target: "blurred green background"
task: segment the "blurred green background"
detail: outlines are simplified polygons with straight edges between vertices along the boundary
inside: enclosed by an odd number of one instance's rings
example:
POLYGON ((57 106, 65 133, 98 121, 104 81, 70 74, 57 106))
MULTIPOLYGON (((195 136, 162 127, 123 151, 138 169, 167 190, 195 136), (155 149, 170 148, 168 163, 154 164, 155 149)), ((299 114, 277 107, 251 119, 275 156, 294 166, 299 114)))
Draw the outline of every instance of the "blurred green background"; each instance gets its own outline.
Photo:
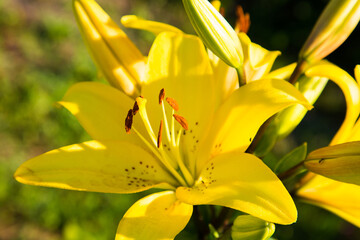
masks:
MULTIPOLYGON (((77 192, 21 185, 12 179, 12 175, 17 167, 27 159, 52 149, 90 139, 73 116, 63 109, 56 107, 54 103, 60 100, 68 88, 77 81, 98 81, 97 72, 83 43, 74 18, 70 0, 0 0, 0 240, 24 239, 65 240, 92 239, 114 239, 117 225, 123 214, 142 194, 123 195, 77 192)), ((314 1, 268 0, 246 0, 232 1, 223 1, 229 21, 234 23, 234 6, 240 3, 251 16, 252 23, 249 33, 250 38, 255 42, 270 50, 279 50, 283 53, 278 59, 276 67, 296 61, 297 53, 327 1, 323 0, 314 1)), ((282 154, 305 141, 309 143, 310 150, 327 145, 343 120, 345 109, 344 100, 341 92, 334 84, 330 83, 316 105, 292 135, 277 145, 278 153, 282 154)), ((298 202, 299 219, 297 224, 290 226, 278 226, 274 237, 280 239, 360 239, 359 229, 326 211, 298 202)), ((188 32, 193 32, 181 5, 181 1, 159 0, 119 0, 115 1, 97 0, 117 23, 121 16, 127 14, 135 14, 145 18, 170 23, 188 32)), ((357 28, 350 37, 337 51, 327 58, 352 74, 356 63, 360 63, 360 32, 357 28)), ((125 30, 142 51, 146 54, 154 37, 148 33, 132 30, 125 30)), ((192 222, 177 239, 196 239, 196 233, 192 222)))

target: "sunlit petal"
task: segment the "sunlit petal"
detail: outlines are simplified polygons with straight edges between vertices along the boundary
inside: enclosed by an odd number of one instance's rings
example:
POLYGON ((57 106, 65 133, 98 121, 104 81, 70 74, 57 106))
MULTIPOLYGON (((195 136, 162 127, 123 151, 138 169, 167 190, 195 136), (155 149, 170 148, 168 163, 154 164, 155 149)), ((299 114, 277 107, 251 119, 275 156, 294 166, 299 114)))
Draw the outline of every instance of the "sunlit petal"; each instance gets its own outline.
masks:
POLYGON ((333 64, 325 62, 322 62, 313 66, 306 71, 306 75, 310 77, 316 77, 314 76, 324 77, 332 80, 340 87, 344 94, 347 105, 347 110, 346 114, 345 119, 341 127, 333 139, 331 145, 345 142, 350 135, 353 127, 359 115, 360 111, 360 91, 359 87, 357 83, 350 75, 340 68, 333 64))
POLYGON ((306 108, 311 108, 307 101, 297 89, 287 82, 282 80, 259 80, 248 84, 236 90, 224 104, 217 111, 206 142, 202 145, 201 154, 202 159, 198 159, 198 171, 202 169, 203 164, 212 156, 222 153, 231 151, 236 149, 243 152, 247 149, 261 125, 269 118, 276 113, 285 108, 295 104, 303 104, 306 108), (207 155, 209 152, 211 156, 207 155))
POLYGON ((269 51, 257 44, 251 42, 250 38, 244 33, 239 33, 238 35, 243 49, 244 55, 244 70, 246 78, 246 83, 260 79, 270 71, 275 60, 281 53, 278 51, 269 51))
POLYGON ((174 191, 169 191, 152 194, 136 202, 126 213, 120 222, 117 231, 116 240, 130 240, 137 239, 156 240, 160 239, 165 240, 171 240, 186 226, 192 214, 192 206, 181 202, 177 200, 174 191))
POLYGON ((297 192, 297 195, 307 202, 318 206, 328 210, 350 222, 359 227, 360 227, 360 186, 352 184, 344 183, 333 180, 318 175, 313 178, 297 192))
POLYGON ((60 188, 72 190, 101 192, 116 193, 129 193, 142 191, 154 187, 172 188, 171 185, 176 186, 177 182, 174 179, 162 166, 155 157, 146 151, 139 147, 130 143, 120 141, 108 142, 89 141, 80 144, 76 144, 56 149, 31 159, 22 164, 17 170, 14 176, 17 181, 27 184, 41 186, 60 188))
POLYGON ((296 63, 292 63, 292 64, 286 66, 275 70, 270 72, 270 73, 266 75, 266 78, 277 79, 289 79, 292 73, 296 67, 296 63))
POLYGON ((217 156, 207 163, 194 186, 192 188, 180 187, 176 190, 177 197, 182 201, 190 204, 197 205, 209 204, 225 206, 248 213, 261 219, 271 222, 283 224, 290 224, 296 221, 297 217, 297 211, 293 201, 290 195, 275 174, 259 159, 253 155, 244 153, 232 152, 233 153, 222 154, 217 156))
POLYGON ((126 15, 121 18, 121 22, 125 27, 149 31, 156 35, 160 34, 162 32, 171 32, 180 33, 181 35, 182 31, 181 30, 171 25, 159 22, 147 20, 140 18, 134 15, 126 15))
MULTIPOLYGON (((79 121, 92 138, 98 140, 123 140, 135 142, 140 145, 143 144, 135 134, 126 134, 125 127, 125 119, 129 109, 133 107, 135 101, 123 93, 111 87, 104 84, 93 82, 83 82, 74 85, 68 90, 62 101, 58 102, 63 106, 69 110, 79 121)), ((144 127, 140 121, 135 121, 134 126, 146 136, 144 127)))

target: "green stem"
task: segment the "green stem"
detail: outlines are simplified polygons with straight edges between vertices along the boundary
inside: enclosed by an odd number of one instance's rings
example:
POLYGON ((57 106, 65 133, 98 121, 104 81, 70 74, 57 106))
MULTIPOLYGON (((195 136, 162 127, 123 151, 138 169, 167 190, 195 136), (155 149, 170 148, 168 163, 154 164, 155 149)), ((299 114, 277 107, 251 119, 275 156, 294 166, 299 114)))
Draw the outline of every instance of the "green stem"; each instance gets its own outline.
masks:
POLYGON ((306 61, 304 60, 299 60, 296 66, 296 67, 293 72, 289 79, 289 83, 293 84, 294 85, 303 72, 306 65, 306 61))
POLYGON ((283 181, 284 180, 294 175, 297 171, 303 167, 303 163, 305 162, 300 162, 300 163, 291 168, 284 172, 278 175, 278 178, 283 181))
POLYGON ((201 240, 205 240, 207 235, 208 235, 210 231, 209 228, 205 222, 203 217, 200 211, 199 206, 195 205, 194 206, 194 210, 193 215, 195 219, 196 224, 198 232, 198 239, 201 240))
POLYGON ((242 66, 238 67, 240 68, 236 68, 237 73, 238 77, 239 87, 240 87, 246 84, 246 77, 244 73, 244 70, 242 66))

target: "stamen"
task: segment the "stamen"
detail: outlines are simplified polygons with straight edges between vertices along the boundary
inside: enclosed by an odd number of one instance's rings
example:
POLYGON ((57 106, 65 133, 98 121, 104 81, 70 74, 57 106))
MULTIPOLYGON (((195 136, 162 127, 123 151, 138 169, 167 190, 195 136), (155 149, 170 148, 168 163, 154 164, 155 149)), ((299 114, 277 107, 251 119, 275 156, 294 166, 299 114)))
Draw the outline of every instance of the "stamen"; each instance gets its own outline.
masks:
POLYGON ((160 124, 157 140, 157 146, 159 149, 161 144, 162 138, 163 123, 163 122, 161 119, 160 124))
POLYGON ((125 120, 125 129, 127 134, 129 134, 132 126, 133 120, 133 111, 131 108, 128 112, 127 116, 125 120))
POLYGON ((136 103, 134 103, 132 111, 133 111, 133 112, 134 117, 139 110, 139 107, 136 101, 134 102, 136 103))
POLYGON ((177 122, 179 122, 180 125, 186 130, 188 130, 188 124, 185 118, 179 115, 175 114, 173 114, 173 116, 177 122))
POLYGON ((161 104, 165 97, 165 91, 163 87, 160 91, 159 96, 159 104, 161 104))
POLYGON ((166 100, 171 107, 176 111, 180 110, 179 109, 179 107, 175 99, 168 97, 167 96, 166 100))
POLYGON ((245 14, 242 7, 241 6, 237 6, 236 13, 237 17, 235 26, 235 30, 237 33, 242 32, 247 33, 250 27, 250 17, 249 13, 247 13, 245 14))

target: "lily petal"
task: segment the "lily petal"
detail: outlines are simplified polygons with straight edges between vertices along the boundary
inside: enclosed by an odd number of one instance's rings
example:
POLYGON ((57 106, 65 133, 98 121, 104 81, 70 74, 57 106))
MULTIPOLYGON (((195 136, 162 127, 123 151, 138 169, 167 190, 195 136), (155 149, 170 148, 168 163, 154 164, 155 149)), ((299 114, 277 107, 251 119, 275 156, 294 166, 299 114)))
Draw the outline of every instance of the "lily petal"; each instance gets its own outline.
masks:
POLYGON ((220 154, 207 163, 195 184, 192 188, 181 187, 177 188, 176 193, 178 199, 192 205, 202 205, 206 204, 226 206, 237 210, 245 212, 266 221, 282 224, 290 224, 296 221, 297 217, 297 211, 291 196, 276 175, 258 158, 250 154, 235 152, 220 154))
POLYGON ((205 144, 201 146, 201 159, 198 160, 198 171, 202 169, 204 163, 213 156, 218 154, 232 151, 236 149, 243 152, 247 149, 259 128, 266 120, 276 113, 294 104, 302 104, 310 110, 312 107, 299 91, 289 83, 283 80, 273 80, 260 80, 252 82, 236 90, 222 106, 218 110, 215 115, 213 124, 212 124, 209 135, 205 144))
POLYGON ((359 115, 360 111, 360 89, 357 83, 350 75, 340 68, 333 64, 324 61, 309 68, 305 73, 307 76, 312 77, 318 76, 327 78, 335 82, 341 89, 344 93, 347 105, 347 110, 344 122, 334 137, 330 144, 331 145, 337 144, 341 143, 346 142, 352 131, 352 129, 359 115))
POLYGON ((271 69, 275 60, 281 53, 280 51, 269 51, 257 44, 253 43, 250 39, 245 33, 242 32, 238 34, 243 49, 244 55, 244 70, 246 77, 246 83, 257 80, 261 78, 268 73, 271 69))
POLYGON ((17 170, 14 175, 15 179, 21 183, 39 186, 52 187, 73 190, 114 193, 130 193, 143 191, 155 187, 171 189, 178 184, 170 174, 166 171, 155 157, 140 147, 130 143, 121 141, 107 142, 89 141, 60 148, 46 153, 31 159, 22 164, 17 170))
POLYGON ((140 91, 140 85, 142 81, 145 67, 145 58, 127 36, 113 21, 99 5, 93 0, 74 0, 73 2, 75 15, 76 17, 84 38, 95 62, 108 81, 115 87, 120 89, 130 96, 136 97, 140 91))
POLYGON ((177 201, 174 191, 167 191, 150 195, 136 202, 126 213, 120 222, 117 231, 116 240, 130 240, 137 239, 156 240, 160 239, 165 240, 169 240, 174 239, 177 234, 186 226, 192 214, 193 206, 177 201))
POLYGON ((354 72, 355 78, 357 81, 359 85, 360 83, 360 65, 356 65, 354 72))
POLYGON ((208 50, 209 54, 210 59, 212 62, 214 74, 215 85, 217 101, 216 102, 215 109, 229 97, 239 86, 238 78, 236 70, 228 65, 220 59, 210 51, 208 50), (217 62, 216 63, 211 59, 215 59, 213 58, 217 58, 217 62))
MULTIPOLYGON (((140 145, 144 143, 134 134, 126 134, 125 127, 125 119, 129 109, 133 107, 135 101, 128 96, 112 87, 100 83, 92 82, 82 82, 74 85, 69 89, 63 99, 63 100, 58 103, 68 109, 79 121, 92 138, 98 140, 122 140, 131 141, 140 145)), ((134 125, 139 132, 143 133, 143 136, 147 137, 145 127, 138 121, 134 121, 134 125)))
POLYGON ((183 33, 181 30, 171 25, 159 22, 147 20, 140 18, 134 15, 126 15, 121 18, 121 22, 125 27, 130 28, 145 30, 151 32, 155 35, 157 35, 161 33, 162 32, 172 32, 179 33, 179 34, 183 33))
POLYGON ((303 199, 306 202, 323 208, 328 210, 350 222, 359 227, 360 227, 360 208, 359 204, 360 200, 360 186, 352 184, 339 182, 318 175, 313 178, 306 184, 302 188, 298 190, 297 195, 303 199))
POLYGON ((289 79, 292 73, 296 67, 296 63, 291 63, 293 64, 288 65, 270 72, 270 73, 266 75, 266 78, 269 79, 289 79))
MULTIPOLYGON (((162 117, 162 109, 158 102, 158 92, 164 87, 166 96, 173 98, 177 101, 179 108, 177 113, 186 119, 188 124, 189 128, 182 137, 186 159, 190 160, 191 169, 194 169, 197 149, 202 136, 209 126, 209 122, 212 118, 214 102, 214 86, 212 69, 203 44, 198 37, 182 34, 177 34, 165 32, 158 35, 149 53, 146 84, 143 86, 142 95, 148 99, 148 109, 152 109, 149 115, 153 125, 157 127, 162 117)), ((167 119, 172 119, 171 111, 168 111, 167 119)), ((176 132, 180 129, 181 125, 176 125, 176 132)))

